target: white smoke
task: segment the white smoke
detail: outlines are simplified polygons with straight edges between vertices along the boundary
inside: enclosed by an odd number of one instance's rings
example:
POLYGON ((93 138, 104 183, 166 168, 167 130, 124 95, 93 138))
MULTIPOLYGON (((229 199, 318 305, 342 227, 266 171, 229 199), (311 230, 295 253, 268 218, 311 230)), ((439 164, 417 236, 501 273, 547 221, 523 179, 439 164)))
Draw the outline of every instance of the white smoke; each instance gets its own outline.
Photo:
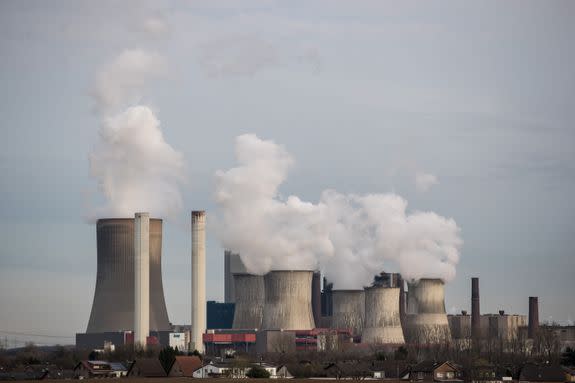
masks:
POLYGON ((105 66, 98 78, 96 86, 96 98, 101 116, 100 140, 90 155, 91 174, 98 180, 99 187, 108 203, 94 212, 96 216, 123 217, 131 217, 137 211, 148 211, 155 217, 163 217, 170 216, 181 209, 182 201, 179 187, 184 181, 184 161, 182 155, 165 142, 159 121, 150 107, 145 105, 132 105, 140 99, 147 81, 152 76, 157 76, 165 66, 165 61, 160 55, 140 50, 129 50, 122 53, 114 60, 105 66))
POLYGON ((304 202, 294 195, 282 200, 278 191, 294 161, 284 148, 270 141, 264 141, 253 135, 242 135, 236 139, 236 156, 240 166, 229 170, 216 172, 216 200, 222 211, 217 227, 224 246, 239 252, 249 271, 261 274, 273 269, 312 269, 320 267, 337 288, 360 288, 370 283, 373 276, 395 262, 406 279, 418 279, 423 277, 440 278, 449 281, 454 277, 462 243, 456 222, 431 212, 407 212, 407 201, 395 194, 346 195, 330 189, 323 192, 318 203, 304 202))

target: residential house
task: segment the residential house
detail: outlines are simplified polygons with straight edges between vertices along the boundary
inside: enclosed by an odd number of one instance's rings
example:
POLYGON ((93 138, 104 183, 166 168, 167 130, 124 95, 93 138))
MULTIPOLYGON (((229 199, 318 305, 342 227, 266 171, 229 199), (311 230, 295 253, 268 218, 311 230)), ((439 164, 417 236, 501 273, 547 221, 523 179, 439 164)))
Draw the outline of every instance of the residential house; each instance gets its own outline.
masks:
POLYGON ((462 376, 461 369, 455 364, 448 361, 438 362, 429 360, 427 361, 423 361, 408 369, 408 373, 403 377, 411 381, 437 382, 462 381, 462 376))
POLYGON ((127 377, 166 377, 167 375, 159 359, 155 358, 143 358, 141 359, 136 359, 131 365, 127 373, 127 377))
POLYGON ((174 377, 193 377, 194 372, 202 367, 202 361, 199 357, 195 356, 176 356, 174 362, 170 368, 167 376, 174 377))
POLYGON ((204 365, 200 368, 194 371, 193 376, 195 378, 221 377, 238 378, 245 378, 247 372, 250 368, 250 365, 244 366, 228 362, 224 362, 210 361, 209 363, 204 365))
POLYGON ((74 370, 74 377, 79 379, 94 378, 118 378, 126 375, 126 369, 124 365, 120 363, 112 363, 105 361, 100 361, 84 360, 77 364, 74 370))

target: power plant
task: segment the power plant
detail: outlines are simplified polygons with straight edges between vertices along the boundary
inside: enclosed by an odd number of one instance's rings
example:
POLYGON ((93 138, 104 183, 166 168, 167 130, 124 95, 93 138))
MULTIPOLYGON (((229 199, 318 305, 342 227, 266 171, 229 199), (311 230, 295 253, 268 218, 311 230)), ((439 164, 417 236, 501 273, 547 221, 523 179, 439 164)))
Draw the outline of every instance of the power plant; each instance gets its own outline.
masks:
POLYGON ((275 270, 269 272, 264 276, 265 298, 262 326, 263 330, 307 330, 315 327, 311 303, 311 288, 313 271, 295 270, 275 270))
POLYGON ((233 329, 257 329, 261 328, 263 316, 263 312, 265 300, 264 278, 263 276, 244 273, 233 274, 235 289, 235 307, 233 325, 233 329))
MULTIPOLYGON (((111 342, 145 347, 155 344, 167 345, 172 338, 185 337, 189 350, 223 350, 227 347, 237 347, 245 351, 266 352, 331 349, 336 345, 363 345, 446 344, 453 340, 515 339, 522 335, 532 339, 537 335, 538 325, 538 297, 529 297, 529 324, 525 315, 510 315, 501 310, 496 314, 480 314, 479 278, 471 278, 471 316, 464 309, 460 315, 446 315, 444 283, 441 279, 422 279, 405 283, 400 274, 383 272, 375 277, 373 283, 361 290, 338 290, 330 283, 316 270, 273 270, 262 276, 248 273, 239 255, 230 250, 225 251, 225 292, 227 304, 211 312, 228 313, 228 329, 206 330, 206 215, 204 211, 192 211, 191 216, 191 326, 172 326, 169 322, 163 292, 161 269, 162 220, 150 218, 148 213, 136 213, 134 218, 99 219, 96 226, 98 266, 94 300, 86 334, 77 334, 77 346, 88 348, 111 342)), ((214 306, 222 303, 210 302, 214 306)))
POLYGON ((444 299, 444 282, 439 279, 421 279, 417 282, 408 283, 408 296, 406 322, 406 337, 408 342, 419 343, 443 343, 451 341, 450 329, 446 313, 444 299))
POLYGON ((399 307, 400 293, 400 288, 376 286, 365 288, 365 315, 364 328, 362 338, 362 342, 372 344, 401 344, 405 343, 403 331, 401 323, 399 307))

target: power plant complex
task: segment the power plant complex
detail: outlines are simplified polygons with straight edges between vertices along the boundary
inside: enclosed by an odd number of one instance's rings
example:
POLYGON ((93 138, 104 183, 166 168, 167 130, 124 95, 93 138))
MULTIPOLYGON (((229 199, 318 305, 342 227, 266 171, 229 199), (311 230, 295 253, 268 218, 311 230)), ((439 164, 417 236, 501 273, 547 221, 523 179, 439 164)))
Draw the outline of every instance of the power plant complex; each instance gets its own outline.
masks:
POLYGON ((128 345, 144 348, 153 345, 168 345, 203 352, 216 353, 225 349, 235 348, 250 352, 263 352, 342 349, 376 345, 395 347, 406 343, 429 344, 442 344, 464 340, 498 338, 510 340, 521 336, 533 338, 539 325, 537 297, 529 297, 529 319, 524 315, 510 315, 503 312, 480 315, 479 278, 471 278, 471 316, 464 310, 461 314, 447 315, 445 307, 445 286, 443 280, 426 278, 406 281, 398 273, 383 273, 375 276, 372 284, 356 290, 338 290, 330 283, 316 270, 273 270, 263 275, 250 274, 238 254, 228 250, 224 253, 225 303, 206 302, 206 212, 194 210, 191 214, 191 324, 173 325, 169 321, 164 297, 161 269, 162 239, 162 219, 150 218, 149 213, 136 213, 133 218, 99 219, 96 225, 97 253, 97 276, 93 303, 86 333, 76 334, 76 345, 81 348, 102 348, 105 344, 128 345))

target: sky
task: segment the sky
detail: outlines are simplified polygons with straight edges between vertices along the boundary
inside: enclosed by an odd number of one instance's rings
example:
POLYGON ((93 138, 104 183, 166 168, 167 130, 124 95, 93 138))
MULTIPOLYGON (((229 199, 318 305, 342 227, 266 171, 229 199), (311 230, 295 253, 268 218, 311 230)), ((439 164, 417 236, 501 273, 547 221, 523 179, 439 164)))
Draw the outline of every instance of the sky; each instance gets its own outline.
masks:
MULTIPOLYGON (((405 198, 411 211, 432 211, 456 221, 463 241, 456 277, 446 285, 446 307, 450 313, 470 308, 470 277, 480 276, 482 312, 527 313, 528 296, 539 296, 540 319, 566 324, 575 322, 575 203, 575 52, 573 48, 575 3, 568 1, 259 1, 19 1, 0 1, 0 335, 15 345, 30 339, 40 343, 73 343, 74 333, 86 331, 97 276, 94 212, 105 200, 90 170, 89 156, 98 146, 101 117, 95 95, 98 76, 106 64, 128 49, 142 49, 163 56, 168 70, 148 83, 138 101, 152 107, 166 142, 183 155, 185 181, 181 183, 182 207, 164 222, 163 267, 164 292, 171 322, 179 324, 190 322, 190 209, 206 209, 209 221, 218 212, 214 197, 214 172, 235 166, 234 143, 238 135, 251 133, 284 146, 296 161, 280 191, 315 203, 324 189, 360 194, 394 192, 405 198)), ((223 300, 223 247, 209 226, 207 236, 207 299, 223 300)))

